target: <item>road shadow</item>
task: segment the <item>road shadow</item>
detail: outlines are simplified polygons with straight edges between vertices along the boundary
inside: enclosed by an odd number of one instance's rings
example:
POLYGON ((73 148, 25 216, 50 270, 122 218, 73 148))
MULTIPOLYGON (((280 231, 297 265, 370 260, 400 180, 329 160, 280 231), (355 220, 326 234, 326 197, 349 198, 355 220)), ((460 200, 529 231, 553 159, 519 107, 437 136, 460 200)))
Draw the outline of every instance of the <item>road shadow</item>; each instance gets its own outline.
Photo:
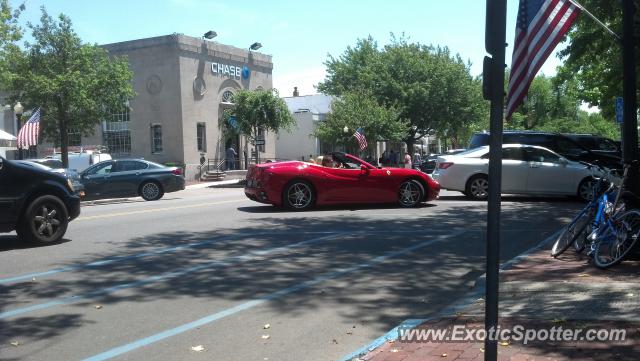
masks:
MULTIPOLYGON (((386 210, 421 209, 436 207, 436 204, 427 203, 423 203, 413 208, 407 208, 392 204, 361 204, 329 206, 317 206, 310 210, 314 212, 321 211, 342 211, 347 210, 351 211, 364 210, 386 210)), ((250 213, 262 213, 266 214, 289 213, 295 213, 304 214, 306 211, 300 211, 292 210, 282 207, 278 207, 270 205, 259 205, 255 206, 237 207, 239 211, 250 213)))
MULTIPOLYGON (((14 309, 29 299, 29 305, 49 302, 66 297, 88 295, 82 302, 64 307, 65 314, 94 302, 104 305, 127 304, 132 307, 160 300, 179 300, 185 298, 227 301, 234 305, 333 274, 329 279, 269 301, 262 306, 279 313, 301 315, 332 307, 337 315, 356 325, 368 325, 381 335, 404 319, 427 317, 458 299, 472 287, 476 278, 484 272, 486 205, 480 202, 460 207, 443 207, 437 212, 423 213, 418 217, 378 218, 357 213, 343 214, 291 212, 292 217, 282 217, 282 211, 270 206, 241 207, 242 212, 264 215, 259 218, 249 217, 237 228, 218 228, 200 232, 185 230, 152 234, 126 240, 113 241, 112 251, 85 255, 81 264, 77 261, 57 266, 76 268, 63 276, 54 275, 41 282, 26 282, 0 286, 0 312, 14 309), (437 238, 455 231, 461 234, 379 263, 379 258, 437 238), (126 292, 98 292, 108 288, 145 281, 170 273, 176 275, 147 284, 126 288, 126 292), (336 238, 295 246, 300 242, 326 236, 330 233, 341 234, 336 238), (337 275, 335 270, 345 270, 358 265, 366 265, 337 275), (238 260, 243 256, 251 256, 249 261, 238 260), (219 261, 232 262, 220 266, 219 261)), ((521 201, 503 207, 502 220, 503 231, 502 260, 508 260, 550 235, 579 209, 579 204, 540 201, 532 202, 521 201)), ((58 322, 43 322, 43 318, 63 312, 53 307, 43 316, 30 313, 0 320, 0 343, 6 343, 11 336, 32 339, 28 329, 35 328, 50 337, 70 332, 89 321, 84 316, 58 322)), ((377 204, 364 209, 388 209, 394 212, 402 208, 377 204)), ((350 206, 326 208, 328 210, 350 210, 350 206)))
POLYGON ((70 242, 72 240, 64 238, 57 242, 46 244, 36 244, 24 242, 19 240, 17 235, 2 235, 0 238, 0 252, 5 252, 5 251, 25 249, 50 247, 70 242))

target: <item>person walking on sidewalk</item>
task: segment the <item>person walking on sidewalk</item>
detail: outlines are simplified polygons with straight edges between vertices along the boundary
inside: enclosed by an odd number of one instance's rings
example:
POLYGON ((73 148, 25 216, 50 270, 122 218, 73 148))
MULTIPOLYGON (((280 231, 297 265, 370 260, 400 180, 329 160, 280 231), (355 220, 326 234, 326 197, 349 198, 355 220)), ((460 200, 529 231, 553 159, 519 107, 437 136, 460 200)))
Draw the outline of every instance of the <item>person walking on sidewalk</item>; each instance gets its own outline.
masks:
POLYGON ((404 159, 404 167, 408 169, 411 169, 412 167, 412 160, 411 155, 407 152, 405 152, 404 159))
POLYGON ((226 151, 227 170, 235 170, 235 161, 237 154, 236 150, 234 148, 233 144, 229 146, 229 147, 226 151))

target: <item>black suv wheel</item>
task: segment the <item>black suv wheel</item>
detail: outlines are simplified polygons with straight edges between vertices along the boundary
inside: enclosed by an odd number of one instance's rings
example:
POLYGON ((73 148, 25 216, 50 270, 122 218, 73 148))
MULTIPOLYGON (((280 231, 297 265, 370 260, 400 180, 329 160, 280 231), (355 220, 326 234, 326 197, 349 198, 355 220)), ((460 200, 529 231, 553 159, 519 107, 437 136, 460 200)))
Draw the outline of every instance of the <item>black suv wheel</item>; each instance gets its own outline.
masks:
POLYGON ((28 242, 40 244, 47 244, 59 242, 62 238, 66 231, 69 220, 67 209, 63 202, 58 197, 51 195, 44 195, 33 200, 28 206, 26 210, 20 219, 16 230, 21 240, 28 242))

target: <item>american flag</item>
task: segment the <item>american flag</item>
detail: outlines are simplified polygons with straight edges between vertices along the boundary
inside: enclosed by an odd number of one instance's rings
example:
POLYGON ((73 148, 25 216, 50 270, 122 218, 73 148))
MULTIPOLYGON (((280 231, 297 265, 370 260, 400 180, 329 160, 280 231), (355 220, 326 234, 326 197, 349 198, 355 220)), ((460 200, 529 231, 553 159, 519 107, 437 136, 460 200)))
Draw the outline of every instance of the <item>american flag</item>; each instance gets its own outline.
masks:
POLYGON ((36 146, 38 143, 39 128, 40 120, 40 108, 38 108, 31 116, 25 124, 20 130, 17 139, 17 147, 20 149, 27 149, 31 146, 36 146))
POLYGON ((356 137, 359 143, 360 150, 364 150, 367 146, 367 143, 365 135, 362 127, 359 127, 354 134, 354 137, 356 137))
POLYGON ((509 78, 507 105, 507 120, 513 113, 527 95, 528 89, 536 74, 555 47, 562 39, 579 13, 579 8, 569 0, 520 0, 516 29, 511 71, 509 78))

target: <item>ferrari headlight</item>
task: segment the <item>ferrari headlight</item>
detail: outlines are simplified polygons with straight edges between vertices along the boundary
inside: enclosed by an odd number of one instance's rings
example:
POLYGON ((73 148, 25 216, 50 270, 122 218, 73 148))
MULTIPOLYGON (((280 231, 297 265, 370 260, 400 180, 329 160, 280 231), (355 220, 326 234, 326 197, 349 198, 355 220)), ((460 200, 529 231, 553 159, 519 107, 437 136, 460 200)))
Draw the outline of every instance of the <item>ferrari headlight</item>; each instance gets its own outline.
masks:
POLYGON ((67 178, 67 184, 72 194, 73 193, 75 192, 74 187, 70 179, 67 178))

